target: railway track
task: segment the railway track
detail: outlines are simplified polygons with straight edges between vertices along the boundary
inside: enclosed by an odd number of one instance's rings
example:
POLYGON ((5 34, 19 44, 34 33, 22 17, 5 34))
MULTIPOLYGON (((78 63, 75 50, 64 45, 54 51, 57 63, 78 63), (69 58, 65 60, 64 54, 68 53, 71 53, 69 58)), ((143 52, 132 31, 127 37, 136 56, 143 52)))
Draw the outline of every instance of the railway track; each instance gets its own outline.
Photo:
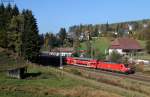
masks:
POLYGON ((76 67, 76 68, 81 70, 82 69, 89 71, 89 72, 100 73, 111 75, 124 78, 127 78, 140 81, 149 82, 150 82, 150 76, 137 75, 136 73, 134 74, 128 74, 128 75, 120 73, 113 72, 101 70, 99 69, 94 69, 86 67, 79 66, 73 65, 67 65, 64 67, 69 68, 70 68, 74 67, 72 68, 76 67))

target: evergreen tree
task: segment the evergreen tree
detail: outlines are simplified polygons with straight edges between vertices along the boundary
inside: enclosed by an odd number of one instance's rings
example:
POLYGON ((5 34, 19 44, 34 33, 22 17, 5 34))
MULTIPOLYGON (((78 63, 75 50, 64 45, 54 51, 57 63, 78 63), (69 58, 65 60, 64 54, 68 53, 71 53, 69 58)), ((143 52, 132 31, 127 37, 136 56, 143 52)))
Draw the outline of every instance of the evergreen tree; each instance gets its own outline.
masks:
POLYGON ((37 61, 36 59, 39 54, 40 46, 40 41, 38 33, 38 29, 37 27, 36 20, 33 15, 31 11, 29 10, 23 10, 22 14, 24 15, 24 30, 22 34, 22 54, 25 58, 26 59, 33 62, 37 61))
POLYGON ((22 41, 21 37, 22 33, 23 20, 23 16, 19 15, 18 16, 14 16, 11 20, 10 27, 9 25, 8 38, 8 48, 18 53, 18 55, 21 51, 21 47, 22 41))
POLYGON ((0 47, 7 48, 8 41, 7 40, 7 34, 5 30, 3 28, 0 32, 0 47))
MULTIPOLYGON (((5 10, 5 14, 6 26, 8 27, 11 21, 11 19, 13 16, 12 11, 13 13, 13 10, 11 4, 10 3, 6 6, 5 10)), ((8 30, 8 29, 7 28, 7 30, 8 30)))
POLYGON ((56 40, 57 41, 54 34, 52 33, 46 33, 44 41, 46 42, 44 44, 46 49, 51 50, 54 48, 55 44, 56 40))
POLYGON ((8 47, 7 46, 7 28, 6 21, 5 12, 5 8, 3 4, 1 4, 0 7, 0 46, 4 48, 8 47))
POLYGON ((66 29, 65 28, 61 28, 58 34, 59 38, 60 38, 61 44, 62 46, 64 43, 64 41, 67 37, 66 29))
POLYGON ((19 15, 19 10, 17 6, 18 5, 14 5, 12 11, 12 15, 15 16, 19 15))
POLYGON ((5 9, 3 2, 0 6, 0 30, 4 29, 5 27, 5 17, 4 19, 5 15, 4 17, 5 9))
POLYGON ((44 35, 42 34, 39 35, 40 39, 40 44, 42 48, 44 44, 44 35))
POLYGON ((49 33, 47 33, 45 34, 44 43, 44 48, 49 49, 49 33))

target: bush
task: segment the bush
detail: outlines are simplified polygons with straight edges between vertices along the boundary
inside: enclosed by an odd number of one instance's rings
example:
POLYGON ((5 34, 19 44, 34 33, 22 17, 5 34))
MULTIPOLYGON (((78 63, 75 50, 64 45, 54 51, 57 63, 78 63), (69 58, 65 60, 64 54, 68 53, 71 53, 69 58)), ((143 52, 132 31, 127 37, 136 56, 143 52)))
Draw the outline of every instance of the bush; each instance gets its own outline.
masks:
POLYGON ((114 62, 118 62, 116 63, 121 62, 122 58, 122 54, 121 56, 117 51, 113 51, 109 57, 109 61, 114 62))
POLYGON ((96 59, 99 60, 105 60, 106 59, 106 55, 102 53, 96 53, 95 56, 96 59))
POLYGON ((79 57, 81 55, 77 52, 76 52, 71 55, 74 57, 79 57))

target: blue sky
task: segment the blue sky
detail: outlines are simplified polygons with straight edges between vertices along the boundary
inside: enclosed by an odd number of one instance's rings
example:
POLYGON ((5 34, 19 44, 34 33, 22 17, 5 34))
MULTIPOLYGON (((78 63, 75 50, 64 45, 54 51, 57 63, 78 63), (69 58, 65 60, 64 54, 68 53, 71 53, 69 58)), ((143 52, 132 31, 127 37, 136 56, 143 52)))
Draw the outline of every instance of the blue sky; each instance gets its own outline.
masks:
POLYGON ((37 19, 39 29, 40 33, 51 32, 57 33, 59 31, 60 27, 64 27, 67 28, 70 26, 77 24, 99 24, 106 23, 107 21, 110 23, 126 21, 132 20, 145 19, 150 18, 150 0, 14 0, 20 9, 30 9, 34 12, 33 13, 37 19))

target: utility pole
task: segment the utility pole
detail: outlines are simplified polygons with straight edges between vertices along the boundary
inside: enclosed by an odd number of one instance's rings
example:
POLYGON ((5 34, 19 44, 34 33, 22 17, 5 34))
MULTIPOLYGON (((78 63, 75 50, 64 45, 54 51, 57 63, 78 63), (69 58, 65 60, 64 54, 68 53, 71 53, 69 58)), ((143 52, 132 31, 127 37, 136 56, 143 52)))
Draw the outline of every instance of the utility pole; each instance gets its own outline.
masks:
POLYGON ((92 42, 93 44, 92 40, 90 41, 91 47, 91 57, 93 60, 93 46, 92 42))
POLYGON ((61 69, 60 73, 61 79, 63 76, 63 68, 62 61, 62 57, 61 48, 59 48, 59 52, 60 60, 60 67, 59 68, 61 69))
POLYGON ((59 52, 60 60, 60 69, 63 69, 62 61, 62 57, 61 48, 59 48, 59 52))

